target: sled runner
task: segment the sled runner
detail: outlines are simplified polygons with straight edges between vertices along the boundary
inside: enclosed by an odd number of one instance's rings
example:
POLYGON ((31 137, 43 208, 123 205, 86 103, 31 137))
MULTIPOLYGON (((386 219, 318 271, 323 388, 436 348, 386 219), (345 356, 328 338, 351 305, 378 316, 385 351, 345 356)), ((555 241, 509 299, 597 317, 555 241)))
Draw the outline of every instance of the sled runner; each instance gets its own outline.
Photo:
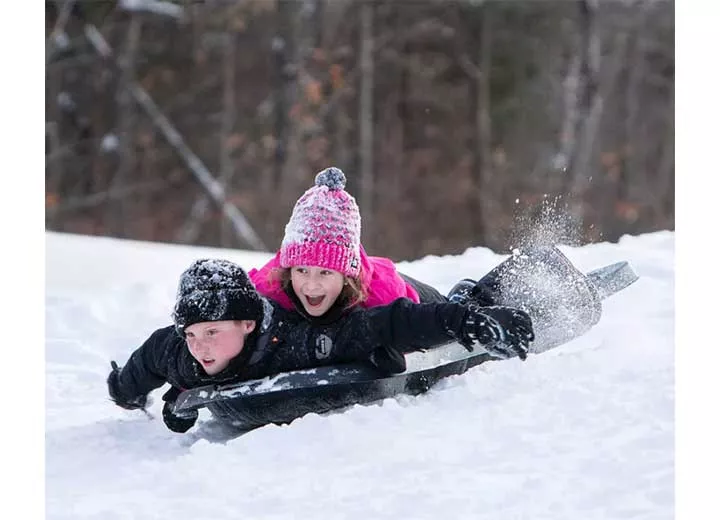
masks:
MULTIPOLYGON (((391 375, 385 374, 366 364, 347 364, 283 373, 261 379, 225 385, 210 385, 183 391, 176 400, 175 411, 181 411, 207 407, 216 418, 244 432, 271 423, 287 423, 308 413, 321 413, 355 404, 364 404, 401 394, 415 395, 424 392, 442 378, 462 373, 493 358, 478 345, 473 352, 454 342, 425 351, 412 352, 405 355, 407 367, 403 373, 391 375)), ((533 319, 536 339, 531 345, 530 353, 539 353, 563 344, 583 334, 599 321, 602 310, 601 301, 634 283, 638 278, 627 262, 620 262, 594 270, 586 275, 577 270, 557 248, 547 247, 525 252, 519 250, 480 280, 490 290, 497 304, 519 307, 527 311, 533 319)))

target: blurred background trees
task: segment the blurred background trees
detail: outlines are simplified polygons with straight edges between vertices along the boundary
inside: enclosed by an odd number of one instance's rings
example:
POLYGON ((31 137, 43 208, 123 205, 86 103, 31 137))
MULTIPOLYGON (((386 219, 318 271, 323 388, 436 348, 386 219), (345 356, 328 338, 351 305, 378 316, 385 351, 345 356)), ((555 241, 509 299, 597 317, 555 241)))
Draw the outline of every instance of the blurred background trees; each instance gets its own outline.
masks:
POLYGON ((157 241, 269 250, 278 248, 294 202, 312 184, 316 172, 332 164, 345 170, 349 191, 357 198, 363 217, 363 242, 370 253, 401 260, 432 254, 452 254, 478 244, 504 251, 529 224, 554 210, 567 228, 564 238, 582 242, 618 239, 622 234, 674 228, 674 3, 663 0, 405 0, 184 0, 46 1, 46 228, 52 230, 157 241))

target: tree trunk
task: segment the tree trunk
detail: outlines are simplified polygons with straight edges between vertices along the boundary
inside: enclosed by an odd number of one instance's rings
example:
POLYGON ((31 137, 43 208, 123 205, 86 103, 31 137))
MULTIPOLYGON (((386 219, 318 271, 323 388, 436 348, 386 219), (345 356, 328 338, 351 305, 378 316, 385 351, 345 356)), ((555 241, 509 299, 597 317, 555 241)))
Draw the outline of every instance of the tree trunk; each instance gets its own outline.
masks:
POLYGON ((474 181, 474 215, 472 215, 473 229, 473 238, 481 243, 487 243, 488 222, 486 217, 487 211, 487 201, 494 199, 489 192, 492 188, 491 181, 493 177, 492 154, 492 124, 490 111, 491 105, 491 92, 490 85, 492 65, 492 31, 491 4, 486 2, 481 9, 481 17, 478 29, 477 68, 474 80, 476 97, 474 119, 474 159, 473 163, 474 181))
POLYGON ((59 35, 64 34, 64 30, 72 12, 75 0, 66 0, 60 5, 60 1, 56 0, 55 3, 59 8, 59 12, 53 29, 45 45, 45 65, 47 67, 57 42, 56 40, 62 36, 59 35))
POLYGON ((288 0, 277 0, 277 11, 278 29, 272 45, 275 58, 275 104, 274 136, 275 146, 272 191, 280 191, 291 137, 289 113, 293 102, 293 84, 295 80, 294 65, 295 41, 293 27, 293 2, 288 0))
POLYGON ((370 247, 373 240, 373 222, 374 174, 373 145, 374 137, 373 128, 374 122, 373 111, 374 103, 373 99, 374 79, 374 47, 373 24, 374 2, 363 2, 361 6, 360 55, 361 76, 360 81, 359 124, 360 175, 361 185, 359 201, 360 211, 363 218, 363 235, 366 248, 370 247))
MULTIPOLYGON (((226 36, 226 45, 223 70, 224 75, 223 88, 223 104, 222 123, 220 137, 220 181, 227 191, 230 187, 234 171, 234 164, 230 146, 230 137, 234 130, 236 118, 235 87, 235 78, 237 35, 233 29, 228 29, 226 36)), ((221 219, 220 242, 222 246, 229 247, 232 243, 233 233, 226 220, 221 219)))
POLYGON ((52 168, 47 168, 52 172, 49 176, 46 172, 46 194, 49 194, 55 198, 54 204, 51 205, 50 210, 46 209, 46 216, 50 217, 50 224, 53 229, 56 229, 59 223, 56 217, 57 213, 51 210, 59 203, 59 198, 62 192, 63 172, 64 174, 61 145, 57 123, 53 121, 46 123, 46 138, 49 148, 46 152, 46 165, 54 163, 52 168))
MULTIPOLYGON (((130 94, 131 87, 135 81, 135 68, 137 53, 141 37, 142 23, 139 15, 132 13, 129 25, 124 53, 120 60, 121 77, 119 82, 118 103, 117 112, 120 118, 120 130, 119 134, 120 146, 120 164, 110 185, 110 191, 120 191, 128 181, 129 176, 136 163, 135 142, 136 106, 130 94)), ((119 197, 115 203, 110 205, 110 228, 115 236, 126 237, 128 215, 127 198, 119 197)))
POLYGON ((581 112, 583 116, 579 126, 580 139, 573 159, 572 170, 567 178, 571 180, 568 191, 573 197, 581 198, 592 175, 590 168, 590 161, 596 140, 598 126, 604 103, 604 98, 599 91, 600 46, 596 20, 596 6, 594 0, 580 0, 581 16, 581 32, 583 55, 580 74, 583 87, 581 91, 581 112))
POLYGON ((314 31, 314 47, 318 49, 323 48, 324 28, 325 0, 315 0, 312 20, 312 24, 314 31))

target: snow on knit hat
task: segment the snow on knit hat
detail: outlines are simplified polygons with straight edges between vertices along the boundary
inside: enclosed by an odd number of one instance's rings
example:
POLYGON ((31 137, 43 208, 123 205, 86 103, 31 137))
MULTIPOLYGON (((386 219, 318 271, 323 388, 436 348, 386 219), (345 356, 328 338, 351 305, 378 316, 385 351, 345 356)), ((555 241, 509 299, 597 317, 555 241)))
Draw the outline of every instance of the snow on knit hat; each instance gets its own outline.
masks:
POLYGON ((182 337, 186 327, 198 322, 232 320, 261 320, 263 315, 263 306, 261 298, 244 270, 238 265, 226 260, 216 259, 201 259, 194 262, 181 274, 173 315, 173 319, 177 331, 182 337))
POLYGON ((349 277, 358 277, 360 272, 360 249, 361 219, 358 206, 354 198, 344 190, 346 179, 344 174, 339 168, 330 167, 317 174, 314 186, 307 190, 298 200, 286 228, 280 251, 280 265, 284 268, 296 266, 311 266, 322 267, 340 272, 349 277))

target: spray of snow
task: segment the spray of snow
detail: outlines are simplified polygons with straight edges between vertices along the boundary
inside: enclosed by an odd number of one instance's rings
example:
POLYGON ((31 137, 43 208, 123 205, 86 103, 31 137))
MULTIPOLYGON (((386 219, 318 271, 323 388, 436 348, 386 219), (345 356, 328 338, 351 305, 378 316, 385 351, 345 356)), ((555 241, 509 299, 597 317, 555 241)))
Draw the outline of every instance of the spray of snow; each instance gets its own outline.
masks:
POLYGON ((577 270, 558 249, 547 247, 529 247, 525 249, 515 249, 510 259, 489 275, 497 277, 497 284, 501 297, 501 303, 522 308, 531 315, 536 336, 531 348, 533 352, 541 352, 582 334, 588 330, 599 320, 601 311, 600 299, 593 285, 584 274, 577 270))
POLYGON ((531 315, 537 338, 532 347, 533 351, 540 352, 585 332, 596 323, 600 315, 600 299, 593 285, 567 259, 560 250, 554 247, 558 244, 579 245, 581 238, 580 227, 566 205, 559 198, 551 199, 546 198, 541 205, 518 215, 511 239, 513 247, 509 261, 502 268, 491 274, 493 283, 500 294, 500 303, 524 309, 531 315))
POLYGON ((513 248, 522 248, 548 246, 563 244, 570 246, 579 246, 582 242, 582 231, 581 226, 577 219, 572 213, 568 205, 559 198, 550 198, 546 197, 540 205, 524 211, 516 216, 515 226, 511 235, 511 243, 513 248))

